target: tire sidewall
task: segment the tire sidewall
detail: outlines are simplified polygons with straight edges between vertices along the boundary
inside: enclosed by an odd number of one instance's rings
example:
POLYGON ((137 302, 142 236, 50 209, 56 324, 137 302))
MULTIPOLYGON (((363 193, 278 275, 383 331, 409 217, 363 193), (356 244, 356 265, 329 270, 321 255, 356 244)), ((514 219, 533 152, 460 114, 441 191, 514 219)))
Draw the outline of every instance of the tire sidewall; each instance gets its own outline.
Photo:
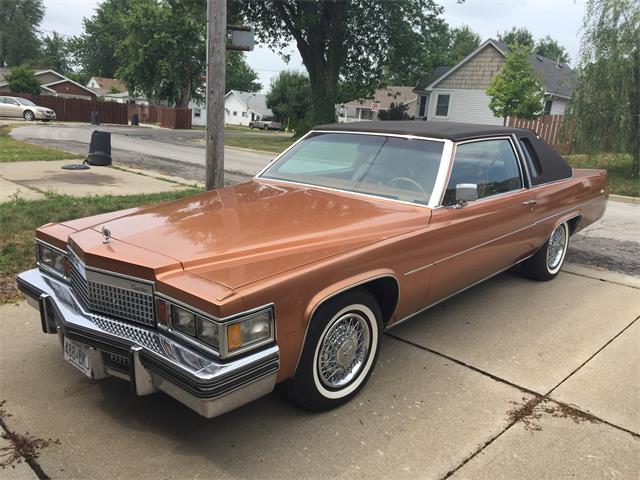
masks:
POLYGON ((327 300, 318 308, 311 319, 299 364, 292 379, 292 386, 295 393, 296 401, 308 409, 318 411, 334 408, 346 402, 352 398, 363 388, 374 369, 379 354, 382 329, 380 308, 372 295, 364 289, 357 289, 327 300), (317 369, 319 351, 323 340, 332 325, 342 316, 350 311, 360 314, 367 322, 370 329, 370 342, 368 356, 362 369, 356 377, 347 385, 337 390, 329 389, 323 385, 317 369))
POLYGON ((566 255, 568 249, 569 235, 569 229, 567 223, 563 222, 555 227, 550 236, 547 242, 545 253, 545 266, 547 273, 551 276, 556 276, 562 268, 566 255), (547 260, 547 254, 550 247, 550 241, 553 235, 558 228, 563 228, 565 234, 564 239, 564 243, 562 256, 556 268, 550 270, 547 260))
POLYGON ((34 121, 35 119, 35 113, 30 110, 26 110, 23 114, 23 118, 27 121, 34 121), (28 118, 29 117, 31 118, 28 118))

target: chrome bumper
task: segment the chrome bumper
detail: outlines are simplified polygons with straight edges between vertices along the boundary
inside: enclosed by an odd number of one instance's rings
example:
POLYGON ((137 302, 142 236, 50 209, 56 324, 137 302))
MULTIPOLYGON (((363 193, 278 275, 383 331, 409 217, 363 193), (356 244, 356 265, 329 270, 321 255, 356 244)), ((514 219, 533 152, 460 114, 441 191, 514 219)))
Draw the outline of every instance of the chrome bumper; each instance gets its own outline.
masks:
POLYGON ((68 285, 36 269, 20 273, 17 279, 18 287, 27 297, 29 303, 40 311, 42 328, 45 333, 58 334, 61 339, 65 336, 89 347, 92 363, 92 377, 98 379, 113 376, 129 380, 134 393, 140 396, 163 391, 203 416, 211 418, 250 402, 272 391, 274 387, 279 364, 279 348, 274 345, 243 357, 225 362, 213 359, 155 330, 142 327, 90 312, 80 303, 68 285), (119 359, 115 363, 108 359, 119 359))

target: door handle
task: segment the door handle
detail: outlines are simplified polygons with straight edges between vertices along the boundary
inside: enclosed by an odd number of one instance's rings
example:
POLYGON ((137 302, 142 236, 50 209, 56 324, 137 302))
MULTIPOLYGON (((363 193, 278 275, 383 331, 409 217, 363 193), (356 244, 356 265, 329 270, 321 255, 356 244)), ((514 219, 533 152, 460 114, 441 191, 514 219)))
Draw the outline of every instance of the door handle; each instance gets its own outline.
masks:
POLYGON ((533 199, 535 200, 530 200, 523 202, 522 201, 522 205, 533 205, 537 204, 537 200, 533 199))

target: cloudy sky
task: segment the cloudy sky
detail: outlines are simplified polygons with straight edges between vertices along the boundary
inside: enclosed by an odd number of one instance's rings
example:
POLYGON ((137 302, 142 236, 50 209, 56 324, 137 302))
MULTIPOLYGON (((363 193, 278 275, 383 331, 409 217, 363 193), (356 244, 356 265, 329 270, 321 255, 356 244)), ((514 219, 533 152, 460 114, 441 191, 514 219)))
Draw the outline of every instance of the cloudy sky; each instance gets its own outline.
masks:
MULTIPOLYGON (((467 0, 462 5, 453 0, 435 0, 444 7, 444 18, 452 26, 468 25, 481 36, 482 40, 496 36, 497 32, 506 30, 513 26, 526 26, 536 38, 549 35, 558 40, 568 50, 573 65, 578 56, 580 35, 586 0, 467 0)), ((91 16, 101 0, 44 0, 46 11, 42 27, 45 33, 53 31, 67 35, 76 35, 82 32, 82 18, 91 16)), ((259 46, 252 52, 248 53, 247 59, 252 68, 258 72, 263 87, 268 87, 270 81, 279 71, 287 69, 304 69, 295 48, 291 48, 292 55, 289 64, 285 64, 278 54, 259 46)))

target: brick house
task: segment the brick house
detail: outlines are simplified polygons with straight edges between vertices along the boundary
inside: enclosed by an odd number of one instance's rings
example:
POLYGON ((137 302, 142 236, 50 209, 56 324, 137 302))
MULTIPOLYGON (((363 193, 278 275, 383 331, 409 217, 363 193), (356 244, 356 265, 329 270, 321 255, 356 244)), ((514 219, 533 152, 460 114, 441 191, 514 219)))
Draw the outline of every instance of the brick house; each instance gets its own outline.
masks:
MULTIPOLYGON (((432 74, 420 80, 413 90, 418 96, 417 113, 416 117, 425 120, 451 121, 502 125, 503 119, 494 116, 488 106, 490 97, 484 92, 494 77, 502 68, 505 62, 505 56, 511 49, 505 44, 493 39, 488 39, 469 55, 452 67, 437 67, 432 74)), ((569 66, 532 53, 529 57, 529 62, 540 77, 543 85, 545 98, 545 114, 563 114, 575 87, 576 76, 569 66)))
MULTIPOLYGON (((41 94, 92 100, 96 100, 96 94, 90 89, 53 70, 35 70, 35 76, 41 87, 41 94)), ((8 83, 5 77, 9 73, 9 69, 0 69, 0 91, 6 92, 10 91, 8 83)))

